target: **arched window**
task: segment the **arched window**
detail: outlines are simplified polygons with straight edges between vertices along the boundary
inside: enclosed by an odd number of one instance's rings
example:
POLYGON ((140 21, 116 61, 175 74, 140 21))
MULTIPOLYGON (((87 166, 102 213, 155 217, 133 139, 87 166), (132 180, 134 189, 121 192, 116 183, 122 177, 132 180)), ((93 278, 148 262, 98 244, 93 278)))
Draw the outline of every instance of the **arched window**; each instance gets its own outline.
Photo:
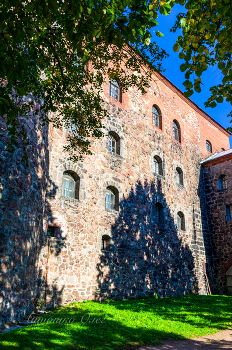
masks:
POLYGON ((176 170, 176 183, 183 186, 183 172, 181 168, 177 167, 176 170))
POLYGON ((112 131, 110 131, 108 135, 108 150, 113 153, 119 154, 120 156, 120 140, 119 135, 112 131))
POLYGON ((63 173, 62 193, 63 196, 71 198, 79 199, 79 195, 80 179, 78 175, 72 171, 67 171, 63 173))
POLYGON ((152 110, 153 126, 154 124, 157 128, 162 129, 162 117, 160 109, 155 105, 152 106, 152 110))
POLYGON ((232 219, 232 205, 226 205, 226 220, 229 221, 232 219))
POLYGON ((153 165, 154 174, 155 173, 161 175, 163 175, 162 162, 161 158, 157 156, 154 156, 153 165))
POLYGON ((106 190, 106 209, 109 209, 118 211, 119 209, 119 194, 118 190, 114 187, 112 186, 108 186, 106 190))
POLYGON ((225 151, 225 149, 223 148, 221 148, 221 151, 225 151))
POLYGON ((183 213, 182 212, 178 212, 177 215, 178 230, 182 230, 185 231, 185 218, 183 213))
POLYGON ((208 152, 212 153, 212 143, 211 145, 210 141, 206 140, 206 148, 208 152))
POLYGON ((179 123, 175 120, 173 122, 173 138, 179 142, 181 142, 181 136, 179 123))
POLYGON ((110 236, 106 235, 103 235, 102 238, 102 245, 101 249, 106 251, 109 250, 110 250, 111 246, 111 240, 110 236))
POLYGON ((164 222, 163 206, 161 203, 156 203, 155 206, 155 220, 156 224, 163 224, 164 222))
POLYGON ((121 102, 121 90, 119 84, 116 80, 110 79, 109 80, 109 96, 113 97, 115 99, 120 102, 121 102))
POLYGON ((222 190, 227 188, 227 179, 226 175, 222 175, 220 176, 219 176, 218 180, 218 184, 219 190, 222 190))

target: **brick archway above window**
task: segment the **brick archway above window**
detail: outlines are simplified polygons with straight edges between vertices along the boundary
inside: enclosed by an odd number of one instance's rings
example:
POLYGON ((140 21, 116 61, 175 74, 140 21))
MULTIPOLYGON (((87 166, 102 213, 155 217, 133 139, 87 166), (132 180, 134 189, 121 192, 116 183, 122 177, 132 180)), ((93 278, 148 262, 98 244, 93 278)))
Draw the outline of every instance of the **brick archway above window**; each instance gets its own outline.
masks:
MULTIPOLYGON (((73 163, 69 161, 64 161, 58 168, 56 173, 55 171, 53 176, 57 177, 52 179, 57 185, 57 189, 55 195, 61 196, 62 199, 77 200, 81 201, 85 199, 86 197, 86 183, 85 174, 88 172, 84 168, 81 162, 77 163, 73 163), (66 196, 64 196, 64 177, 67 177, 67 181, 69 179, 68 176, 70 177, 70 181, 73 179, 75 183, 75 192, 74 197, 66 196)), ((62 162, 62 159, 59 161, 62 162)))

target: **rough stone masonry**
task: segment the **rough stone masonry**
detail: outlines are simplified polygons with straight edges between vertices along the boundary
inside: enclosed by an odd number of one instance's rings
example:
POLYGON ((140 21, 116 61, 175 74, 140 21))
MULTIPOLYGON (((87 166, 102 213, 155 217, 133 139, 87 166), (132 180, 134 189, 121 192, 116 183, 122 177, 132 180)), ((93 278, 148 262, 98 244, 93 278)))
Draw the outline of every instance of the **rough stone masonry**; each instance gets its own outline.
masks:
POLYGON ((200 180, 202 160, 217 152, 229 148, 229 133, 189 99, 184 98, 183 93, 162 75, 155 72, 148 92, 143 96, 134 87, 122 93, 120 102, 109 95, 109 82, 106 78, 102 93, 109 116, 104 121, 104 137, 99 140, 91 140, 92 155, 85 156, 83 161, 75 164, 69 161, 62 147, 66 144, 67 131, 64 127, 60 129, 40 127, 38 117, 33 112, 23 121, 32 144, 29 150, 29 168, 22 161, 22 151, 20 147, 14 155, 7 150, 7 135, 4 120, 1 120, 0 209, 1 271, 0 287, 1 323, 19 319, 32 311, 38 298, 46 294, 47 303, 60 304, 91 299, 102 300, 112 298, 135 298, 141 295, 157 295, 162 297, 182 294, 207 292, 207 284, 204 269, 211 240, 209 228, 205 223, 207 219, 206 202, 200 180), (75 183, 75 199, 64 195, 64 178, 67 174, 75 183), (113 209, 106 209, 106 192, 111 190, 116 203, 113 209), (160 124, 157 128, 153 122, 152 105, 157 106, 160 112, 160 124), (115 138, 118 152, 109 150, 109 136, 115 138), (179 141, 173 137, 173 120, 179 128, 179 141), (158 159, 163 171, 155 172, 154 160, 158 159), (206 149, 206 140, 212 144, 212 153, 206 149), (181 173, 181 181, 178 180, 177 168, 181 173))

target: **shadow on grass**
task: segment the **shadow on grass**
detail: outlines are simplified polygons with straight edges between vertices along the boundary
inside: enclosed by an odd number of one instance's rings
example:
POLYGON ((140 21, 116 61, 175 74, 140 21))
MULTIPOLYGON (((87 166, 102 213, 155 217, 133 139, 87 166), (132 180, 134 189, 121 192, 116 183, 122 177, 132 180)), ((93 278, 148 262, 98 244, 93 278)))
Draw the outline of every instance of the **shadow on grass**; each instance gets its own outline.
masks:
POLYGON ((211 328, 216 328, 220 330, 228 329, 227 325, 231 323, 232 326, 232 298, 225 296, 201 296, 190 295, 186 296, 180 296, 174 298, 170 297, 159 300, 151 298, 149 299, 140 300, 138 306, 138 301, 130 301, 126 303, 125 301, 118 302, 115 306, 118 310, 126 310, 136 312, 146 311, 147 312, 151 312, 155 317, 160 316, 162 319, 176 322, 182 322, 200 329, 207 324, 211 328))
MULTIPOLYGON (((132 349, 147 344, 156 346, 161 340, 170 339, 180 340, 216 332, 220 330, 229 328, 228 324, 231 319, 231 297, 215 296, 188 296, 172 298, 158 299, 152 298, 136 300, 115 301, 111 303, 104 303, 90 302, 75 304, 57 310, 44 316, 45 319, 56 319, 58 323, 42 323, 5 333, 0 335, 0 346, 2 350, 11 349, 45 350, 60 349, 97 349, 101 350, 120 349, 132 349), (69 319, 68 323, 61 323, 64 318, 69 319)), ((192 340, 192 344, 198 345, 198 341, 192 340)))

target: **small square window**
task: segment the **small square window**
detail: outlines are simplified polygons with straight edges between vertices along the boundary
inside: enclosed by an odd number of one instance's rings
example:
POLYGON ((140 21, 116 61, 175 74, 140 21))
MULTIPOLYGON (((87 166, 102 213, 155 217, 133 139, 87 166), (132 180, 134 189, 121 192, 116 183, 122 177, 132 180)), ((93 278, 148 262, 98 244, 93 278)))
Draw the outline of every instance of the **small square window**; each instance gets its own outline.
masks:
POLYGON ((57 237, 58 235, 58 227, 50 226, 48 226, 47 231, 47 236, 50 237, 57 237))

